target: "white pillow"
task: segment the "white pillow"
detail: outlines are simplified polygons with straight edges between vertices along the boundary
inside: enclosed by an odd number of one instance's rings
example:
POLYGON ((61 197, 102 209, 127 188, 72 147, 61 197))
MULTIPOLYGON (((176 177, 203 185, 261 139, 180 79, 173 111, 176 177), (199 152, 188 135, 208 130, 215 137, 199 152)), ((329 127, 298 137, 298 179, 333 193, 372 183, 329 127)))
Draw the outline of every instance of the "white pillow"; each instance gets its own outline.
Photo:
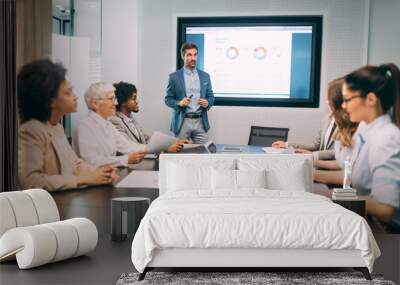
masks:
POLYGON ((272 159, 267 157, 264 159, 238 159, 238 170, 257 170, 266 169, 266 179, 267 183, 266 187, 269 189, 278 190, 303 191, 311 190, 312 185, 311 176, 311 170, 306 159, 285 158, 274 158, 272 159))
POLYGON ((237 170, 236 172, 237 178, 236 176, 237 182, 237 188, 266 188, 267 186, 266 169, 261 169, 263 170, 237 170))
POLYGON ((212 168, 211 173, 211 189, 214 190, 222 190, 220 189, 229 190, 236 190, 236 170, 224 169, 220 169, 212 168))
POLYGON ((178 164, 174 163, 169 163, 169 175, 167 179, 167 189, 173 191, 182 191, 194 189, 209 189, 211 184, 210 181, 210 167, 205 166, 203 167, 178 164))
POLYGON ((275 190, 303 191, 307 191, 309 178, 307 165, 305 161, 298 161, 294 162, 290 162, 290 166, 284 163, 278 164, 271 168, 267 169, 267 188, 275 190))
POLYGON ((210 190, 212 187, 211 183, 212 179, 212 174, 211 169, 216 169, 233 170, 236 164, 235 160, 218 160, 208 159, 203 161, 194 160, 196 161, 185 160, 173 162, 169 162, 167 166, 168 173, 166 184, 167 185, 166 190, 169 191, 202 190, 210 190))
POLYGON ((266 170, 240 170, 218 169, 212 168, 211 175, 211 188, 214 190, 235 190, 243 188, 266 188, 266 170))

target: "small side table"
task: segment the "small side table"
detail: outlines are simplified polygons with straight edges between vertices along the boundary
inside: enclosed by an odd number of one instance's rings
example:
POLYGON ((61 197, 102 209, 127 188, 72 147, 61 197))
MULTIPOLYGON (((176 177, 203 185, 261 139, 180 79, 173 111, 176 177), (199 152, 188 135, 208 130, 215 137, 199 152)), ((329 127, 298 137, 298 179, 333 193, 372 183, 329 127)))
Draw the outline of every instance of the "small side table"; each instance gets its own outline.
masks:
POLYGON ((111 239, 114 241, 122 241, 126 239, 128 235, 134 235, 138 228, 141 220, 144 216, 150 204, 150 199, 143 197, 119 197, 117 198, 113 198, 111 202, 111 239))
POLYGON ((364 218, 366 217, 366 206, 365 199, 359 198, 354 200, 336 199, 332 199, 333 202, 338 204, 345 208, 358 214, 364 218))

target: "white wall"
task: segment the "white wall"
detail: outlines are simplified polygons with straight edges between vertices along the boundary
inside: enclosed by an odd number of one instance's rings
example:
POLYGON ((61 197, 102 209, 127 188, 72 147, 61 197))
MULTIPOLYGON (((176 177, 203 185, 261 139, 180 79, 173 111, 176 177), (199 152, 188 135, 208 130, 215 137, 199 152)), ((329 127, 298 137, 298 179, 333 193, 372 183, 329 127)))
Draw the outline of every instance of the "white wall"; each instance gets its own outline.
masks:
MULTIPOLYGON (((375 64, 386 62, 394 62, 400 66, 400 31, 399 26, 400 0, 371 0, 370 17, 368 17, 368 0, 334 0, 273 1, 255 0, 251 1, 229 0, 212 1, 176 0, 167 1, 159 0, 102 0, 102 50, 103 80, 114 82, 120 80, 134 82, 139 89, 141 102, 140 118, 147 131, 157 130, 168 131, 170 113, 163 103, 167 74, 173 70, 175 60, 174 55, 174 39, 173 14, 198 14, 230 15, 247 13, 252 14, 263 13, 267 14, 284 12, 299 13, 310 11, 324 11, 326 18, 324 33, 324 51, 321 90, 325 90, 328 81, 366 63, 366 55, 365 42, 368 42, 368 63, 375 64), (369 39, 364 36, 369 23, 369 39)), ((325 93, 321 92, 321 108, 317 109, 253 108, 214 107, 210 112, 212 127, 210 134, 218 142, 232 142, 243 143, 247 141, 248 129, 251 124, 286 126, 291 128, 289 139, 308 143, 317 131, 320 119, 326 112, 325 93)))
POLYGON ((369 48, 368 59, 368 63, 375 65, 389 62, 393 62, 400 67, 400 0, 371 0, 370 27, 369 48))
MULTIPOLYGON (((140 91, 141 87, 139 77, 139 57, 140 59, 139 45, 141 36, 140 33, 140 0, 102 0, 102 80, 112 83, 123 81, 131 82, 137 86, 140 91)), ((144 112, 141 112, 138 117, 140 118, 144 112)))
POLYGON ((86 37, 90 39, 90 57, 97 57, 101 55, 101 0, 80 0, 74 2, 74 7, 75 11, 74 18, 74 36, 81 37, 86 37))
POLYGON ((391 61, 400 65, 400 31, 399 26, 400 0, 371 0, 370 6, 368 0, 324 0, 278 1, 256 0, 250 1, 230 0, 172 0, 168 1, 158 0, 102 0, 102 50, 103 80, 112 82, 123 80, 135 83, 139 89, 142 109, 139 118, 147 131, 159 130, 168 132, 171 111, 163 104, 167 75, 174 70, 175 58, 175 38, 174 15, 226 15, 295 13, 303 14, 309 11, 323 12, 325 17, 324 28, 324 47, 322 67, 321 98, 319 109, 261 108, 215 107, 210 111, 211 129, 210 133, 213 139, 218 142, 246 143, 250 124, 291 127, 289 139, 293 141, 310 142, 317 131, 321 117, 326 113, 325 92, 327 82, 366 63, 377 64, 391 61), (369 39, 367 35, 369 27, 369 39))
POLYGON ((303 142, 311 142, 319 128, 321 119, 327 112, 325 89, 327 82, 363 64, 366 60, 366 36, 365 22, 368 18, 368 2, 363 0, 341 1, 322 0, 286 1, 258 1, 222 0, 218 1, 174 0, 169 1, 157 0, 141 0, 141 14, 142 18, 140 23, 142 33, 140 49, 141 64, 140 69, 143 75, 140 79, 142 98, 142 105, 145 128, 149 130, 159 129, 163 131, 168 131, 170 116, 170 110, 164 105, 163 101, 168 73, 174 71, 175 38, 176 30, 173 19, 178 15, 186 16, 193 15, 197 16, 206 15, 260 15, 293 14, 324 14, 324 48, 322 64, 321 105, 319 109, 257 107, 213 107, 210 113, 211 128, 210 135, 213 140, 219 143, 247 143, 250 125, 275 126, 282 126, 290 128, 289 140, 303 142))

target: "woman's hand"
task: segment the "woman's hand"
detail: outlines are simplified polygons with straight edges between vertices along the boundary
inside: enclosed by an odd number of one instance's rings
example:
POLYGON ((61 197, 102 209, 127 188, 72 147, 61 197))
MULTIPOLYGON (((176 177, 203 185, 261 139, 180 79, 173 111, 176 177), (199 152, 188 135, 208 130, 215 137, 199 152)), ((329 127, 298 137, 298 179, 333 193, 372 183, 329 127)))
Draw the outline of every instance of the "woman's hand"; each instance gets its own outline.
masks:
POLYGON ((89 170, 82 172, 82 170, 78 176, 78 185, 90 185, 109 184, 113 182, 117 177, 116 173, 114 168, 110 166, 104 166, 98 168, 94 170, 89 170))
POLYGON ((272 147, 277 148, 287 148, 287 143, 284 141, 276 141, 272 143, 272 147))
POLYGON ((312 154, 312 152, 308 150, 304 149, 295 149, 295 153, 302 154, 312 154))

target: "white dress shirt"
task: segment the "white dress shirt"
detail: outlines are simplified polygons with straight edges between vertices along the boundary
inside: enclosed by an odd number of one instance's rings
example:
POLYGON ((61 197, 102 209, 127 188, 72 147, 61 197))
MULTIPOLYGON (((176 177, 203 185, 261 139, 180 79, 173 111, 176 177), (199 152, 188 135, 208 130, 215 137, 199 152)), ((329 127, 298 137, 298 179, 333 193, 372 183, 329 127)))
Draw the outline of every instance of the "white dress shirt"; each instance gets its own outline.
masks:
POLYGON ((189 97, 192 95, 188 108, 187 112, 197 112, 200 108, 198 101, 200 98, 200 81, 198 73, 196 69, 190 69, 186 67, 184 67, 184 77, 186 92, 186 96, 189 97))
POLYGON ((354 136, 355 142, 352 158, 353 163, 352 178, 352 184, 359 194, 370 194, 376 200, 382 203, 390 205, 396 208, 400 207, 400 130, 397 126, 393 124, 389 115, 382 115, 369 124, 360 124, 359 128, 354 136))
POLYGON ((77 154, 86 161, 97 167, 103 165, 124 166, 128 166, 128 154, 135 151, 146 150, 144 146, 132 142, 128 140, 118 131, 116 129, 112 123, 106 120, 96 113, 97 112, 90 111, 88 116, 80 122, 73 138, 73 147, 77 154), (117 152, 125 155, 117 156, 117 152))

